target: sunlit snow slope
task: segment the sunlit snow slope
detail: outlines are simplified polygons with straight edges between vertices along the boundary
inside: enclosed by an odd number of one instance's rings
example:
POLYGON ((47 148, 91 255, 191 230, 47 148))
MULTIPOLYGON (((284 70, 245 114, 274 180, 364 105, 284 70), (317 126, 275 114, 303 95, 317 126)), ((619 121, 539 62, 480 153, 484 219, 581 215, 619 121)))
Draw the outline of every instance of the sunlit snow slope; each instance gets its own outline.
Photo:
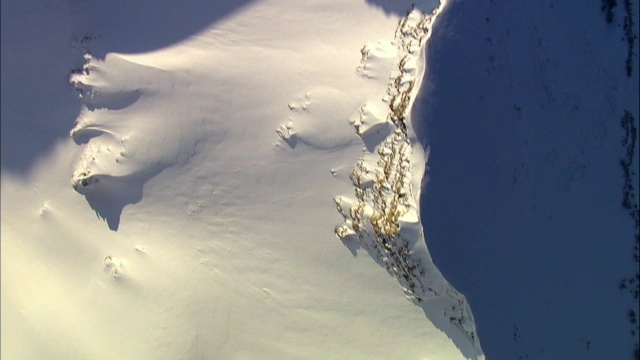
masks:
POLYGON ((428 1, 413 6, 388 2, 270 0, 230 4, 146 2, 2 1, 2 359, 483 359, 474 321, 464 297, 449 285, 432 262, 425 245, 417 205, 426 156, 416 139, 409 114, 425 70, 424 51, 440 3, 428 1))

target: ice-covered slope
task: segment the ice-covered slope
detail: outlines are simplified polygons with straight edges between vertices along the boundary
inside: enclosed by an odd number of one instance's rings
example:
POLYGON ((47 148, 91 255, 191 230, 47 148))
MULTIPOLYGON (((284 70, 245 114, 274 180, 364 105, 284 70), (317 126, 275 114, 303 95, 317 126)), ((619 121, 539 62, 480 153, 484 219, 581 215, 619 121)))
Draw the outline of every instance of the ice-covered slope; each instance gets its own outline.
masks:
POLYGON ((259 359, 432 359, 483 358, 472 317, 464 297, 452 288, 435 268, 425 246, 416 205, 425 157, 408 116, 424 71, 423 50, 438 2, 421 3, 410 14, 411 4, 270 0, 217 8, 195 1, 177 8, 171 4, 81 4, 71 1, 44 3, 2 2, 2 34, 2 357, 24 359, 259 359), (41 77, 20 67, 25 61, 46 75, 41 77), (71 138, 58 138, 60 128, 69 128, 71 138), (32 134, 43 126, 56 130, 32 134), (31 88, 38 96, 27 102, 31 88))
MULTIPOLYGON (((607 25, 598 1, 452 1, 438 20, 428 47, 427 70, 424 89, 414 108, 424 118, 413 121, 431 149, 422 207, 427 242, 435 262, 447 278, 466 295, 474 311, 485 354, 492 359, 633 359, 638 340, 637 325, 637 279, 619 290, 621 279, 637 276, 638 264, 634 257, 634 237, 639 233, 629 209, 623 208, 623 157, 626 161, 628 148, 636 154, 630 166, 631 184, 637 188, 638 144, 630 145, 631 129, 620 126, 626 110, 633 116, 638 131, 638 82, 637 41, 631 77, 627 77, 626 64, 628 49, 622 25, 625 15, 624 1, 618 1, 614 22, 607 25), (627 145, 620 144, 627 135, 627 145)), ((633 1, 633 12, 637 30, 638 2, 633 1)))

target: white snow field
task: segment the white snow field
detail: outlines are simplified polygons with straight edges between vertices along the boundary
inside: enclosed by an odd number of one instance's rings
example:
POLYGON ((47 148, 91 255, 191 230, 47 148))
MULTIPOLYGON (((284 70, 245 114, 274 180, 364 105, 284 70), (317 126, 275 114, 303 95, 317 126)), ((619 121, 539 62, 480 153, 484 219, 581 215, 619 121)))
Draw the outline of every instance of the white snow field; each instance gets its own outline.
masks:
POLYGON ((417 205, 427 156, 416 138, 409 114, 425 70, 425 48, 433 21, 444 3, 421 1, 412 9, 411 1, 277 0, 220 3, 216 1, 151 1, 1 0, 2 65, 1 358, 9 359, 484 359, 466 298, 449 285, 434 265, 425 244, 417 205))

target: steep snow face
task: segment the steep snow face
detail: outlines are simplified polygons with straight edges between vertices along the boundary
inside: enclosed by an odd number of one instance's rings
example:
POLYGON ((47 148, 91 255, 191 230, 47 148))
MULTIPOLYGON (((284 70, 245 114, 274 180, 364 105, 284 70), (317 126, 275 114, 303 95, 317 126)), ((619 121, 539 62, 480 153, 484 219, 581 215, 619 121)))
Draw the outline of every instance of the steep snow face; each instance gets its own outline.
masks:
MULTIPOLYGON (((185 38, 176 38, 156 25, 175 9, 159 3, 158 14, 141 12, 137 6, 108 8, 94 3, 77 8, 52 5, 59 19, 77 24, 72 28, 55 29, 55 39, 67 38, 78 59, 68 63, 69 80, 48 83, 56 92, 78 94, 82 107, 76 120, 55 118, 69 125, 70 138, 53 142, 25 172, 2 168, 2 358, 99 359, 266 358, 283 359, 483 359, 470 310, 463 296, 446 282, 432 262, 424 242, 417 205, 425 158, 408 116, 424 70, 424 47, 439 4, 428 2, 411 11, 411 5, 371 5, 360 2, 270 0, 231 8, 226 5, 203 26, 189 33, 190 25, 171 25, 185 38), (144 30, 144 24, 166 36, 166 42, 151 48, 131 29, 144 30)), ((2 11, 3 30, 14 34, 38 24, 20 4, 13 2, 9 12, 2 11)), ((2 113, 3 137, 25 137, 26 131, 14 124, 23 114, 18 106, 2 113)), ((77 111, 77 101, 48 104, 57 115, 77 111)), ((192 14, 213 9, 195 2, 184 5, 192 14)), ((19 52, 6 53, 4 40, 2 56, 29 57, 19 52)), ((20 62, 14 59, 8 71, 16 71, 20 62)), ((37 65, 46 67, 49 60, 43 55, 37 65)), ((34 82, 27 73, 20 73, 25 82, 34 82)), ((32 41, 28 33, 18 41, 32 41)))
MULTIPOLYGON (((444 275, 469 298, 488 359, 631 359, 638 335, 628 316, 639 311, 637 300, 618 288, 623 277, 637 275, 638 263, 633 261, 634 224, 623 206, 623 170, 619 164, 627 150, 620 145, 625 135, 620 123, 627 109, 638 122, 638 64, 636 56, 631 78, 626 73, 627 42, 619 39, 624 32, 614 24, 606 24, 598 2, 562 1, 504 2, 490 1, 451 2, 439 17, 427 49, 427 72, 421 94, 415 105, 414 124, 430 148, 427 177, 422 200, 423 221, 431 254, 444 275)), ((625 12, 621 3, 614 17, 621 21, 625 12)), ((633 168, 637 170, 637 147, 633 168)), ((637 0, 633 8, 637 18, 637 0)))

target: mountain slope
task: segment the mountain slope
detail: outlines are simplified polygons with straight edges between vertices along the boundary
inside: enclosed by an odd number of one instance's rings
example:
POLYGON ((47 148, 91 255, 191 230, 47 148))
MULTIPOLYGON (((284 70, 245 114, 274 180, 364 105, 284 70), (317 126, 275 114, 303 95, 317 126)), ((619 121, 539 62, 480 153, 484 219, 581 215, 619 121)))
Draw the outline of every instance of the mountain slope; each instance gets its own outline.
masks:
MULTIPOLYGON (((3 84, 2 139, 18 139, 19 146, 3 148, 2 197, 2 358, 95 359, 296 358, 315 359, 444 359, 483 358, 468 305, 435 268, 425 246, 416 206, 425 157, 409 122, 410 104, 424 72, 424 41, 404 44, 412 35, 399 30, 426 32, 429 15, 439 4, 428 2, 404 17, 381 6, 344 1, 295 3, 275 0, 221 8, 221 13, 197 17, 196 25, 181 24, 190 18, 173 17, 171 4, 159 4, 158 15, 127 3, 76 5, 65 1, 33 10, 19 3, 3 4, 3 32, 17 33, 36 25, 53 32, 39 39, 29 32, 3 45, 3 72, 15 73, 16 79, 3 84), (383 131, 400 125, 387 115, 394 110, 406 119, 403 133, 413 154, 400 163, 408 180, 397 182, 403 189, 403 214, 389 217, 412 242, 390 250, 420 264, 422 271, 409 274, 368 252, 371 237, 339 241, 335 233, 345 219, 335 199, 355 193, 350 175, 360 158, 385 153, 383 131), (41 142, 45 135, 33 138, 17 122, 29 118, 9 88, 13 85, 38 83, 31 73, 18 71, 20 60, 30 53, 4 49, 33 41, 45 42, 48 35, 77 56, 64 73, 44 79, 54 92, 79 95, 79 100, 51 103, 53 128, 68 128, 72 137, 41 142), (396 104, 386 95, 400 74, 400 82, 415 82, 415 89, 397 88, 407 99, 396 104), (375 127, 354 129, 364 109, 371 109, 367 104, 377 104, 375 127), (36 20, 50 12, 75 26, 53 29, 36 20), (32 140, 38 151, 5 165, 5 158, 19 157, 32 140), (142 41, 156 31, 162 36, 154 48, 142 41), (158 26, 168 17, 178 23, 173 32, 158 26), (405 281, 426 285, 420 293, 408 291, 405 281), (379 54, 373 49, 364 63, 362 49, 380 44, 379 54), (78 110, 77 118, 61 116, 78 110)), ((46 53, 32 61, 58 71, 67 60, 49 60, 46 53)), ((196 1, 185 5, 192 14, 214 10, 196 1)))

